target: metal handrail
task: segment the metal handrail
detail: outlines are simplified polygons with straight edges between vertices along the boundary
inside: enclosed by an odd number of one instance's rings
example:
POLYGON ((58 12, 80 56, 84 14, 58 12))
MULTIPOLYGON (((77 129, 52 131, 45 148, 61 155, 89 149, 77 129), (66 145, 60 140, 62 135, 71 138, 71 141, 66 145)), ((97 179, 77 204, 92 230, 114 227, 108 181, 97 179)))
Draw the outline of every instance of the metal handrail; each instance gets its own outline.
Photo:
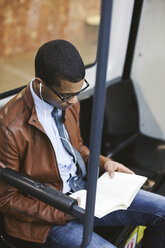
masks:
POLYGON ((46 186, 43 184, 10 168, 0 168, 0 181, 2 181, 16 188, 21 192, 27 194, 28 194, 44 202, 49 205, 54 207, 68 214, 70 214, 76 217, 76 218, 83 219, 85 211, 81 208, 78 205, 78 201, 64 194, 53 188, 46 186))

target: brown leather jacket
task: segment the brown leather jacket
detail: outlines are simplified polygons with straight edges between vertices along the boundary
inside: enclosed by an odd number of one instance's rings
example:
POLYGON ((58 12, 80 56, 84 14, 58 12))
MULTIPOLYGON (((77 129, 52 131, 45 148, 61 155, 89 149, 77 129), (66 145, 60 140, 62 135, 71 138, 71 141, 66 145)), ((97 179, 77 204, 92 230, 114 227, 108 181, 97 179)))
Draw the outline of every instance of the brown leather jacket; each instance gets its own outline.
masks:
MULTIPOLYGON (((9 167, 33 178, 36 180, 62 191, 62 182, 57 165, 56 158, 52 145, 43 128, 39 122, 37 116, 32 96, 30 91, 30 87, 29 85, 10 101, 0 112, 0 168, 9 167)), ((4 217, 6 232, 10 235, 22 239, 30 241, 43 243, 46 239, 52 225, 64 225, 69 217, 62 212, 28 195, 22 194, 16 189, 0 182, 0 212, 3 213, 4 217)), ((66 116, 65 125, 68 131, 70 138, 72 144, 81 154, 87 166, 87 164, 89 153, 88 147, 84 146, 80 133, 79 122, 79 104, 78 102, 70 108, 66 110, 66 116)), ((109 159, 100 155, 100 165, 102 170, 105 162, 109 159)))

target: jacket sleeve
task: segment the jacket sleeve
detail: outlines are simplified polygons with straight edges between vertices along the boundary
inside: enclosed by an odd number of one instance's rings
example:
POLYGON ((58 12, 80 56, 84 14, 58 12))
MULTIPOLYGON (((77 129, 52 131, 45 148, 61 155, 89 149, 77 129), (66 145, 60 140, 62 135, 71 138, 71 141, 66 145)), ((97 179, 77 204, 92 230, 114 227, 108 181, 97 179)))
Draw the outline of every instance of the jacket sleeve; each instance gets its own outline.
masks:
MULTIPOLYGON (((88 161, 90 153, 89 149, 88 148, 88 147, 83 144, 83 140, 81 136, 80 127, 79 120, 80 104, 78 104, 77 111, 77 117, 78 115, 77 122, 78 138, 79 147, 79 151, 81 155, 84 160, 87 167, 88 167, 88 161)), ((105 162, 109 160, 111 160, 111 159, 102 155, 100 155, 99 165, 100 167, 100 173, 103 173, 105 171, 104 166, 105 162)))
MULTIPOLYGON (((67 215, 60 211, 34 198, 27 195, 23 195, 20 191, 4 183, 0 182, 0 212, 7 215, 12 216, 17 219, 21 221, 32 222, 44 222, 56 224, 64 224, 68 217, 67 215)), ((19 156, 19 152, 17 148, 16 138, 9 129, 1 124, 0 127, 0 167, 3 168, 8 167, 13 169, 17 171, 21 171, 21 159, 19 156)))

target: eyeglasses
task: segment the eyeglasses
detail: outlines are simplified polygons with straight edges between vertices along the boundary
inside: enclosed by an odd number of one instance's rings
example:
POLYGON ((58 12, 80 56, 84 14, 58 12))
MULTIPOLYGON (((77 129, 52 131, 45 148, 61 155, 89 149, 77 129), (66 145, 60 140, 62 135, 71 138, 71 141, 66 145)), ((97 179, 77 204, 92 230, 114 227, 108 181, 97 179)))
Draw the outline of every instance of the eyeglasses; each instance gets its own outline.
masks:
POLYGON ((75 96, 77 96, 88 88, 90 85, 85 78, 84 81, 86 84, 86 86, 82 89, 79 91, 75 93, 64 93, 62 94, 56 91, 52 86, 47 83, 48 82, 43 81, 46 85, 47 87, 51 89, 54 93, 55 94, 64 102, 66 102, 73 98, 75 96))

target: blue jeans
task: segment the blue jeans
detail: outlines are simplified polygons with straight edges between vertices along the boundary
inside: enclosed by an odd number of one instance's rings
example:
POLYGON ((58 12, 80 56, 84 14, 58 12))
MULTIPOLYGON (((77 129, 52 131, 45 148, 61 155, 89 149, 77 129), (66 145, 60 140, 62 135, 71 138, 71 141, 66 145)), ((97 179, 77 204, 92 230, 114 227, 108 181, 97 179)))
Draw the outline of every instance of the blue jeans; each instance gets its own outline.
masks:
MULTIPOLYGON (((107 215, 100 219, 95 217, 95 226, 112 226, 135 225, 142 225, 148 227, 145 229, 142 246, 144 248, 165 248, 165 197, 152 193, 140 190, 134 199, 130 207, 126 210, 121 210, 115 211, 107 215)), ((77 248, 81 244, 83 231, 83 226, 79 220, 74 220, 69 222, 64 226, 53 226, 50 232, 46 243, 44 248, 65 248, 77 248)), ((111 244, 100 236, 95 233, 93 233, 92 239, 88 247, 89 248, 115 248, 115 246, 111 244)))

